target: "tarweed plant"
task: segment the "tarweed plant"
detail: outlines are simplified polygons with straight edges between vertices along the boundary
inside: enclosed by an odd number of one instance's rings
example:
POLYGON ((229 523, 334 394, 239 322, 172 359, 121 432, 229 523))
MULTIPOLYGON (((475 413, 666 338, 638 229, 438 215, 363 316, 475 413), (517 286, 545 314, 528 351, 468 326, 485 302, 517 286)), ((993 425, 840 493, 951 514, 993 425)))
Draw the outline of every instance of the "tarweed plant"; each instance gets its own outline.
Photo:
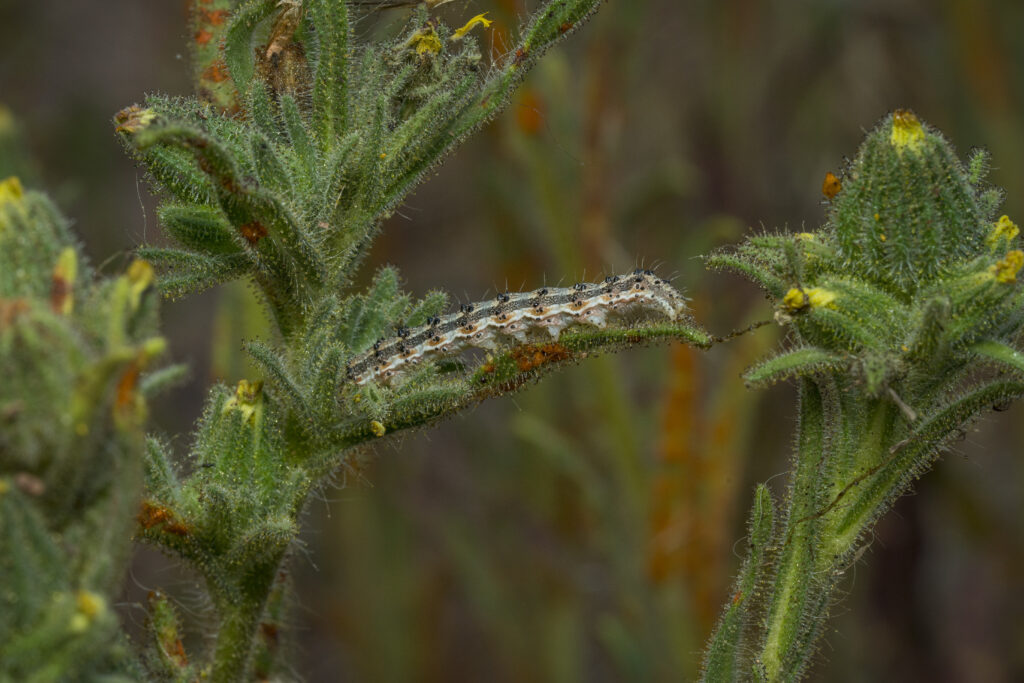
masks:
MULTIPOLYGON (((406 367, 398 378, 364 372, 375 353, 414 354, 408 330, 439 325, 449 300, 440 290, 416 299, 403 292, 397 268, 379 267, 365 291, 355 287, 380 226, 447 155, 506 106, 515 88, 548 48, 576 30, 596 10, 600 0, 548 0, 532 12, 507 53, 485 60, 476 38, 491 22, 483 13, 451 28, 436 17, 434 1, 415 6, 401 30, 369 39, 355 39, 354 22, 377 5, 336 0, 198 0, 192 4, 196 96, 153 96, 116 114, 115 131, 162 199, 157 215, 172 247, 144 246, 122 275, 102 277, 87 263, 54 204, 12 176, 0 183, 0 425, 0 676, 3 680, 132 679, 229 681, 288 677, 290 668, 274 634, 286 628, 291 560, 308 500, 370 444, 424 426, 598 353, 669 339, 704 348, 721 341, 693 324, 670 285, 642 268, 628 284, 671 300, 667 315, 606 316, 603 309, 547 329, 542 340, 515 333, 495 337, 483 358, 444 356, 406 367), (159 364, 165 345, 157 330, 156 293, 176 299, 235 279, 249 283, 271 322, 271 334, 244 346, 260 375, 212 387, 188 454, 176 459, 166 439, 145 435, 148 397, 182 377, 185 368, 159 364), (151 594, 146 642, 130 643, 110 605, 121 585, 133 538, 152 544, 199 575, 216 620, 205 650, 185 651, 179 615, 169 597, 151 594)), ((708 258, 711 267, 738 270, 763 288, 774 303, 774 321, 788 332, 785 350, 746 371, 750 387, 792 379, 800 384, 800 417, 791 484, 779 503, 763 484, 755 492, 746 559, 704 658, 705 680, 796 680, 806 673, 840 581, 876 522, 968 421, 1023 392, 1024 357, 1013 345, 1024 322, 1017 276, 1024 262, 1014 221, 996 216, 1001 194, 984 182, 989 158, 981 152, 962 164, 945 138, 904 110, 883 119, 847 168, 827 178, 828 220, 818 232, 758 235, 708 258)), ((582 284, 555 304, 568 309, 600 298, 582 284)), ((626 296, 631 288, 610 279, 601 297, 626 296)), ((491 312, 499 318, 511 296, 500 293, 491 312)))

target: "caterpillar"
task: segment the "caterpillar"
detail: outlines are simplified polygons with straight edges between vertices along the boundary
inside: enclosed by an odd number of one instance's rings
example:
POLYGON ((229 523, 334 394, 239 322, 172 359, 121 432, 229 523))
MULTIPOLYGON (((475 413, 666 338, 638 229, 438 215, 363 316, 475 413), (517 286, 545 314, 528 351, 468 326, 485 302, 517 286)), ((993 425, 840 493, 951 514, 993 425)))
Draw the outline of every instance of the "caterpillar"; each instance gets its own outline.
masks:
POLYGON ((360 385, 371 381, 385 384, 420 362, 444 355, 456 354, 468 348, 495 350, 502 342, 525 343, 531 337, 546 332, 555 340, 565 328, 574 324, 587 324, 603 329, 609 316, 620 316, 628 310, 638 309, 663 315, 674 322, 687 312, 686 299, 668 281, 659 278, 650 270, 637 269, 632 274, 607 277, 602 283, 580 282, 568 288, 544 288, 534 291, 498 294, 493 300, 462 305, 458 312, 429 319, 424 325, 411 329, 400 327, 394 337, 379 339, 369 350, 351 358, 346 368, 348 380, 360 385))

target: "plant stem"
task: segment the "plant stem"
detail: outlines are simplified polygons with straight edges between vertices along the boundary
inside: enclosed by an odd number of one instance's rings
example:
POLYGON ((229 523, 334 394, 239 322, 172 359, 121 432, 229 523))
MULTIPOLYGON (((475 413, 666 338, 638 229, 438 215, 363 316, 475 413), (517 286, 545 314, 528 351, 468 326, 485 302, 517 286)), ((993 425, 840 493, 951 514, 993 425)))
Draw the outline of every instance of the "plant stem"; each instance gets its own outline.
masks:
POLYGON ((226 682, 243 680, 250 664, 252 650, 264 605, 264 599, 237 603, 220 602, 218 609, 222 617, 216 640, 211 680, 217 682, 226 682))
POLYGON ((208 580, 211 594, 215 596, 215 602, 221 618, 217 633, 210 680, 216 683, 245 680, 251 667, 254 644, 265 606, 280 565, 280 561, 276 563, 269 563, 260 568, 257 574, 248 576, 251 582, 244 590, 225 591, 208 580))
POLYGON ((813 575, 809 568, 814 562, 816 531, 821 522, 813 517, 819 492, 817 479, 825 456, 825 412, 823 399, 818 386, 805 379, 801 385, 798 447, 795 472, 789 496, 789 503, 775 579, 771 594, 765 641, 761 657, 761 662, 769 680, 774 680, 783 668, 785 655, 801 627, 801 619, 810 589, 809 578, 813 575))

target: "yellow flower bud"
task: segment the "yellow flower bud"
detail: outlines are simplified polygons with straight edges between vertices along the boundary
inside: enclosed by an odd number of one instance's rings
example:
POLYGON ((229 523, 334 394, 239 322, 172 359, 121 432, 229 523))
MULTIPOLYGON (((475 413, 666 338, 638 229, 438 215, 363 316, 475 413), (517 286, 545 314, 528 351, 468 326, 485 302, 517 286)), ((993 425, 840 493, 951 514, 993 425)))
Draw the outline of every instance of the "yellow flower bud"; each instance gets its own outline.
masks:
POLYGON ((256 381, 240 380, 236 387, 235 395, 225 402, 222 411, 226 413, 235 410, 239 411, 245 421, 251 424, 255 423, 255 416, 261 405, 263 381, 256 381))
POLYGON ((0 182, 0 208, 8 203, 20 202, 24 194, 24 190, 18 177, 14 176, 10 176, 0 182))
POLYGON ((105 609, 105 601, 102 596, 87 590, 79 590, 76 595, 76 604, 78 611, 90 619, 94 618, 105 609))
POLYGON ((896 111, 893 116, 890 143, 901 152, 907 148, 916 150, 925 139, 924 128, 916 117, 911 111, 902 109, 896 111))
POLYGON ((994 250, 998 249, 1003 242, 1010 243, 1020 232, 1019 227, 1006 215, 1002 215, 995 224, 991 232, 986 238, 986 243, 994 250))
POLYGON ((1017 274, 1024 265, 1024 251, 1018 250, 1014 250, 1007 253, 1004 258, 991 267, 990 270, 997 282, 1008 284, 1015 283, 1017 274))
POLYGON ((126 276, 130 284, 129 304, 133 311, 138 309, 141 302, 141 298, 143 294, 152 284, 154 280, 154 271, 151 265, 147 261, 139 259, 132 262, 126 272, 126 276))
POLYGON ((75 601, 76 611, 69 622, 69 630, 75 633, 84 632, 92 622, 106 610, 106 603, 104 598, 100 595, 87 590, 80 590, 75 595, 75 601))

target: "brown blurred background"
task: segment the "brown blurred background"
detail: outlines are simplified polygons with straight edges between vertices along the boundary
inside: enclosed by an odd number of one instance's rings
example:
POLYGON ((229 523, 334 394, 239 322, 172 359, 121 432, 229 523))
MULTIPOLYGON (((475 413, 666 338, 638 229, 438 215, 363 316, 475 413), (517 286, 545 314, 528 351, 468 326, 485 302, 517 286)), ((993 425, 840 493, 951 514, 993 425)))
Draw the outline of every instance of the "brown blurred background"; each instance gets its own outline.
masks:
MULTIPOLYGON (((654 347, 588 361, 508 399, 485 404, 447 424, 387 441, 312 503, 294 569, 297 606, 292 615, 296 672, 310 681, 672 681, 695 678, 704 641, 729 591, 754 483, 768 479, 782 492, 795 414, 791 388, 748 393, 737 375, 776 342, 777 330, 767 327, 708 353, 654 347)), ((864 131, 889 110, 907 106, 951 137, 962 152, 981 145, 994 153, 993 181, 1007 189, 1006 213, 1024 220, 1024 4, 1008 0, 694 0, 610 0, 591 24, 541 62, 507 113, 458 152, 386 226, 363 275, 385 261, 400 266, 411 293, 442 287, 463 301, 546 281, 567 283, 652 262, 688 290, 700 321, 717 334, 771 315, 759 291, 732 276, 705 272, 696 256, 759 229, 814 229, 822 220, 820 180, 854 153, 864 131)), ((847 570, 846 596, 835 608, 812 679, 820 681, 1007 681, 1024 679, 1024 464, 1024 411, 1019 405, 979 423, 881 524, 862 558, 847 570)), ((188 93, 187 31, 182 1, 0 0, 0 99, 21 119, 36 157, 36 177, 72 216, 94 262, 117 268, 130 247, 161 238, 145 182, 115 141, 110 116, 150 91, 188 93)), ((246 371, 238 340, 260 326, 242 312, 245 287, 232 287, 165 306, 164 319, 175 357, 192 365, 193 379, 154 409, 157 425, 183 451, 209 381, 237 381, 246 371)), ((141 548, 122 608, 133 628, 145 618, 138 601, 148 587, 169 588, 192 624, 195 643, 209 618, 190 574, 141 548)), ((499 22, 480 39, 498 53, 529 3, 518 0, 454 0, 444 11, 453 24, 485 10, 499 22)), ((385 32, 401 11, 360 22, 359 35, 385 32)))

